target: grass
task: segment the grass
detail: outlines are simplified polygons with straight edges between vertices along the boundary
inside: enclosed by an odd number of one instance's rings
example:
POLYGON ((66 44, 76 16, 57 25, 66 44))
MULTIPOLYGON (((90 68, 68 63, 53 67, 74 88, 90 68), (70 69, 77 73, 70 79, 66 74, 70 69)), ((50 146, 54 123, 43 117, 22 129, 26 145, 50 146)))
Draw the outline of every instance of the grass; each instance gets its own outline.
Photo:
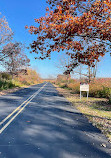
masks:
MULTIPOLYGON (((90 97, 103 98, 108 98, 111 103, 111 100, 111 78, 98 78, 100 79, 96 79, 89 84, 90 89, 89 94, 90 97)), ((79 80, 71 80, 71 83, 69 79, 69 83, 68 84, 66 80, 62 81, 64 80, 57 82, 56 80, 56 84, 60 85, 58 86, 65 89, 66 89, 72 90, 73 95, 75 93, 77 94, 78 93, 79 95, 80 91, 80 84, 79 80)), ((87 93, 83 93, 85 97, 85 95, 87 93)))
POLYGON ((82 100, 74 98, 75 97, 67 97, 67 99, 71 102, 82 112, 87 115, 87 114, 91 114, 93 116, 102 117, 107 119, 111 119, 111 105, 109 104, 108 104, 107 100, 100 98, 102 99, 98 98, 89 98, 87 102, 87 98, 82 99, 82 100))
POLYGON ((61 94, 65 96, 68 101, 72 102, 73 106, 74 106, 82 113, 87 117, 90 122, 93 122, 91 123, 102 131, 102 134, 103 132, 111 143, 111 105, 108 101, 108 99, 104 98, 96 98, 90 97, 89 96, 88 101, 86 97, 83 97, 80 101, 79 95, 72 94, 71 91, 58 87, 57 88, 57 89, 61 94))

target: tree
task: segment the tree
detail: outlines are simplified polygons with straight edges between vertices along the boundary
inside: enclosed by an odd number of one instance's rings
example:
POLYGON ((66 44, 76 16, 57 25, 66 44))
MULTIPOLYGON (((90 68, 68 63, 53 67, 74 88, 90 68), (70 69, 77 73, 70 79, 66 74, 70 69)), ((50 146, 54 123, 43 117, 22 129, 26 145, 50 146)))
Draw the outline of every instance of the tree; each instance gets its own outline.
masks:
POLYGON ((42 60, 48 58, 50 58, 51 52, 56 51, 60 52, 62 50, 66 50, 66 54, 67 54, 71 57, 72 61, 68 66, 67 64, 67 69, 66 73, 70 73, 76 67, 80 64, 85 64, 91 67, 95 67, 95 63, 99 61, 100 56, 104 56, 107 51, 109 51, 111 44, 111 4, 110 0, 49 0, 47 1, 50 6, 51 7, 46 9, 47 12, 45 16, 35 20, 39 25, 39 27, 33 26, 29 26, 31 27, 26 26, 26 28, 28 28, 30 33, 33 34, 38 35, 37 40, 32 43, 31 46, 32 52, 38 53, 37 54, 37 58, 42 60))
POLYGON ((35 70, 28 68, 27 70, 27 74, 23 74, 23 72, 21 75, 21 73, 17 76, 16 80, 23 84, 29 85, 32 84, 36 84, 41 82, 41 80, 40 76, 35 70))
POLYGON ((55 66, 64 73, 65 72, 67 68, 66 69, 66 65, 69 65, 71 61, 70 57, 65 53, 61 53, 63 54, 59 54, 57 61, 56 63, 55 61, 55 66))
MULTIPOLYGON (((5 17, 4 16, 2 17, 1 15, 0 20, 0 48, 2 44, 6 44, 4 43, 12 39, 13 32, 12 31, 8 24, 8 23, 5 17)), ((4 57, 1 51, 1 48, 0 50, 0 61, 1 61, 6 57, 4 53, 4 57)))
MULTIPOLYGON (((79 64, 79 66, 72 71, 71 74, 74 75, 76 74, 76 78, 78 74, 79 79, 80 77, 80 82, 82 82, 82 78, 86 77, 84 78, 86 78, 88 83, 89 83, 95 79, 97 71, 97 63, 95 63, 95 67, 87 66, 88 65, 79 64)), ((58 62, 56 63, 55 64, 57 68, 61 70, 65 75, 66 73, 67 79, 68 81, 69 74, 68 74, 65 72, 70 70, 68 70, 66 65, 69 65, 71 62, 71 60, 69 56, 64 53, 65 54, 59 55, 58 62)))
POLYGON ((13 75, 17 75, 18 72, 20 72, 20 70, 26 68, 28 66, 29 66, 30 59, 29 61, 28 57, 23 53, 23 45, 21 43, 17 42, 13 43, 10 43, 5 46, 4 47, 2 51, 3 56, 7 56, 6 57, 3 62, 3 66, 5 67, 6 71, 10 72, 10 73, 12 76, 13 78, 13 75))
POLYGON ((0 45, 6 41, 11 39, 13 34, 13 33, 10 27, 9 26, 7 21, 5 17, 3 16, 4 17, 0 17, 0 45))

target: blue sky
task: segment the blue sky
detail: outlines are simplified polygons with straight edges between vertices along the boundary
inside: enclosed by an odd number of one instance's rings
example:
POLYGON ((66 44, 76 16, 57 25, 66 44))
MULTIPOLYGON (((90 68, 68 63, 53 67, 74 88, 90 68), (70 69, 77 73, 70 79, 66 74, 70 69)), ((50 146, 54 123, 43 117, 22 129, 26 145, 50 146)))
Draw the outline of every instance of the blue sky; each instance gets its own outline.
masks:
MULTIPOLYGON (((35 18, 38 18, 45 15, 46 11, 45 13, 46 6, 47 8, 46 0, 0 0, 0 11, 6 18, 9 24, 9 25, 14 33, 14 41, 18 41, 26 44, 27 47, 35 38, 36 40, 36 36, 32 35, 29 34, 27 30, 25 30, 25 26, 28 25, 36 25, 34 21, 35 18)), ((35 60, 34 58, 34 54, 30 54, 28 49, 27 51, 25 52, 31 60, 31 67, 40 73, 41 77, 46 78, 53 76, 51 77, 56 77, 58 73, 62 73, 61 72, 56 66, 58 61, 59 56, 58 58, 59 53, 54 52, 53 54, 52 52, 52 56, 51 60, 47 60, 49 59, 43 61, 35 60)), ((101 61, 98 65, 98 71, 97 76, 100 77, 111 77, 111 58, 109 54, 107 54, 101 61)))

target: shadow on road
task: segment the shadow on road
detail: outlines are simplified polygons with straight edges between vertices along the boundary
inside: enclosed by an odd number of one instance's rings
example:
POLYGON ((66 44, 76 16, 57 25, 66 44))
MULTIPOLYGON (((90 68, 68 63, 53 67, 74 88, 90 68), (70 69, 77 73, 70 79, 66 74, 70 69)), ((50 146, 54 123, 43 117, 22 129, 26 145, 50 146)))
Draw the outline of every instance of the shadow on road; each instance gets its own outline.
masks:
POLYGON ((63 97, 61 97, 52 85, 48 84, 39 94, 36 98, 34 98, 27 108, 23 111, 10 126, 0 137, 0 149, 1 155, 7 158, 65 158, 110 158, 111 150, 110 151, 111 146, 107 141, 104 135, 101 134, 100 130, 92 126, 84 116, 77 110, 73 108, 67 100, 63 97), (102 143, 106 144, 106 148, 101 146, 102 143))

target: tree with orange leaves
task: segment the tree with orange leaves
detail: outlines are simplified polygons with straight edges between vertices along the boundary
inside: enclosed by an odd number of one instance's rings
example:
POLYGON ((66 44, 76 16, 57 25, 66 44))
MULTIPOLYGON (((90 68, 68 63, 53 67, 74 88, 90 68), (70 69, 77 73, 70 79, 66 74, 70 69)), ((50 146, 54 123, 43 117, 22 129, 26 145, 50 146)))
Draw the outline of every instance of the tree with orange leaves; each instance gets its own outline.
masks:
POLYGON ((68 66, 67 64, 67 69, 66 74, 71 72, 74 68, 80 64, 86 64, 86 65, 94 67, 96 62, 99 61, 100 56, 104 56, 105 54, 109 49, 111 45, 111 4, 110 0, 48 0, 47 2, 50 6, 51 7, 46 9, 47 12, 45 16, 38 19, 35 19, 35 22, 39 23, 39 27, 33 26, 29 26, 31 27, 26 26, 31 34, 36 34, 38 39, 31 44, 32 52, 38 53, 37 54, 37 58, 41 59, 50 58, 51 52, 55 51, 59 52, 65 50, 67 54, 71 57, 72 61, 68 66))

